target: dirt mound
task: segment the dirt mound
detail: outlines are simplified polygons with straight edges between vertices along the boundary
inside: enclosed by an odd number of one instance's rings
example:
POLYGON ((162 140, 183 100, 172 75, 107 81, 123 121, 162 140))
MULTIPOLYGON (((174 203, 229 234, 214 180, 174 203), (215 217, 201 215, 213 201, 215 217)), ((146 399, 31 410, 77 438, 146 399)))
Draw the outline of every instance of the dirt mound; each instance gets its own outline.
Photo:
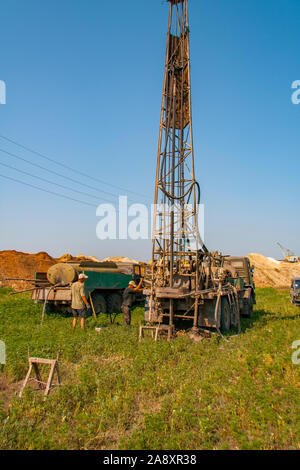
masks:
POLYGON ((107 262, 122 263, 134 263, 139 264, 139 262, 133 259, 131 259, 127 257, 109 257, 104 259, 103 258, 102 262, 107 262))
POLYGON ((296 263, 289 263, 285 261, 279 261, 272 258, 267 258, 262 255, 258 254, 249 254, 248 257, 251 263, 255 267, 254 274, 254 280, 257 287, 289 288, 291 284, 291 280, 293 277, 300 276, 300 262, 296 263))
POLYGON ((80 262, 84 260, 88 260, 88 258, 79 258, 66 254, 58 258, 54 258, 45 252, 41 252, 34 254, 20 252, 13 250, 9 250, 5 251, 0 251, 0 286, 9 286, 15 289, 23 289, 30 288, 31 285, 22 281, 2 281, 6 278, 21 279, 34 279, 35 272, 46 272, 54 264, 62 262, 80 262))
MULTIPOLYGON (((13 250, 11 251, 0 251, 0 279, 9 278, 14 278, 34 279, 34 272, 47 271, 49 267, 56 263, 56 260, 45 252, 41 252, 36 254, 29 254, 13 250)), ((15 288, 25 288, 29 287, 28 283, 16 281, 2 281, 2 286, 9 286, 15 288)))
POLYGON ((77 254, 77 259, 84 260, 86 261, 87 260, 94 262, 99 262, 101 261, 97 258, 93 256, 85 256, 81 254, 79 254, 78 256, 77 254))

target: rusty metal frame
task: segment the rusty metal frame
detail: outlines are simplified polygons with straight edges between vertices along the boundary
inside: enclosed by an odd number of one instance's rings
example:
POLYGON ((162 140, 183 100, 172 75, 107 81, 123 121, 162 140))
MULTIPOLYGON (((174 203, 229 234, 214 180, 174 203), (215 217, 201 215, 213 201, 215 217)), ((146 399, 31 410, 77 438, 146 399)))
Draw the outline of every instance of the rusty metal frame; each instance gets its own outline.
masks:
MULTIPOLYGON (((152 259, 153 265, 158 262, 161 267, 159 274, 152 271, 152 298, 155 293, 156 277, 160 276, 160 282, 166 287, 173 288, 174 274, 184 275, 183 267, 192 256, 195 261, 194 274, 197 286, 198 268, 198 257, 196 253, 200 250, 207 251, 199 235, 198 226, 198 204, 200 200, 200 188, 195 179, 194 152, 192 126, 190 57, 189 36, 188 0, 169 0, 170 4, 163 88, 161 110, 156 175, 154 216, 153 223, 153 240, 152 259), (193 241, 194 249, 190 246, 193 241)), ((173 299, 170 299, 169 313, 170 325, 174 324, 173 299)), ((198 302, 196 297, 194 308, 194 318, 198 311, 198 302)))

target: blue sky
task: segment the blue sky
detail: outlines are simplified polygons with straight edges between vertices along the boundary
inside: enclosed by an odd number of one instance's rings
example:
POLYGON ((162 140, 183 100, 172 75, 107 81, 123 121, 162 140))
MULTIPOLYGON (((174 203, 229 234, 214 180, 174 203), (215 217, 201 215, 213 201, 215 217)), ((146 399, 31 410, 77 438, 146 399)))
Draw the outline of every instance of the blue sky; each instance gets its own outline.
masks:
MULTIPOLYGON (((42 159, 0 138, 0 148, 77 180, 90 187, 79 189, 101 197, 91 186, 116 194, 121 192, 115 187, 124 187, 145 195, 151 203, 153 196, 168 9, 162 0, 140 0, 105 2, 101 0, 1 0, 0 55, 0 79, 7 83, 7 104, 0 106, 0 134, 10 138, 43 154, 106 182, 106 185, 79 176, 42 159)), ((205 205, 205 240, 208 248, 230 254, 262 253, 269 256, 281 257, 276 240, 300 254, 299 185, 300 166, 299 153, 300 107, 291 103, 291 83, 300 78, 300 58, 298 49, 300 30, 300 0, 190 0, 192 96, 196 174, 202 188, 202 201, 205 205)), ((96 200, 42 182, 0 165, 0 174, 86 201, 95 206, 87 206, 26 187, 0 177, 0 210, 1 222, 0 249, 14 249, 31 252, 46 251, 53 255, 83 253, 101 257, 119 255, 148 259, 151 255, 151 243, 146 241, 100 241, 96 237, 96 200)), ((0 162, 67 186, 75 186, 70 182, 0 152, 0 162)))

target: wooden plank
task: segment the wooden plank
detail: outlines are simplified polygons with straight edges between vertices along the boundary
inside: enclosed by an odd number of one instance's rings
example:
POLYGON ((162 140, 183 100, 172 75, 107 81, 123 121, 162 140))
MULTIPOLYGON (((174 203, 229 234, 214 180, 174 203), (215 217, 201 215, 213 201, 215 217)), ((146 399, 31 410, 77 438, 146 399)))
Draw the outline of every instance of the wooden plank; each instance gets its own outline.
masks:
POLYGON ((51 366, 51 367, 47 383, 44 395, 44 399, 46 398, 49 393, 50 389, 51 388, 54 374, 56 365, 56 360, 51 366))
POLYGON ((97 321, 97 317, 95 312, 93 303, 91 293, 89 295, 90 302, 92 309, 93 315, 96 321, 97 321))
POLYGON ((56 366, 55 364, 58 380, 58 383, 60 386, 61 382, 59 369, 58 362, 56 362, 56 366))
POLYGON ((30 357, 29 360, 32 364, 33 363, 50 364, 51 365, 56 362, 56 360, 52 360, 48 359, 38 358, 30 357))
POLYGON ((19 393, 19 395, 20 399, 22 395, 25 387, 26 387, 28 381, 31 373, 32 368, 32 364, 30 363, 28 371, 22 386, 21 389, 19 393))

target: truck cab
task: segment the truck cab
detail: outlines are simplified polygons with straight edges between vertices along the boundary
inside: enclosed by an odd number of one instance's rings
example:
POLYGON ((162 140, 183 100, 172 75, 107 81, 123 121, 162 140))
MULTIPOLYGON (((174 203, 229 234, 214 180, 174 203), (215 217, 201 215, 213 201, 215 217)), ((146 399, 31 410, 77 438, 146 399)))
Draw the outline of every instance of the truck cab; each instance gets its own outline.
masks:
POLYGON ((240 293, 240 307, 242 315, 248 317, 252 317, 253 311, 253 307, 256 303, 255 288, 254 277, 253 275, 254 271, 254 267, 252 266, 248 257, 226 257, 225 259, 224 266, 228 265, 235 269, 237 276, 242 279, 244 284, 243 289, 240 293))
POLYGON ((292 280, 290 292, 290 296, 292 304, 297 305, 295 306, 300 306, 300 277, 296 277, 292 279, 292 280))

